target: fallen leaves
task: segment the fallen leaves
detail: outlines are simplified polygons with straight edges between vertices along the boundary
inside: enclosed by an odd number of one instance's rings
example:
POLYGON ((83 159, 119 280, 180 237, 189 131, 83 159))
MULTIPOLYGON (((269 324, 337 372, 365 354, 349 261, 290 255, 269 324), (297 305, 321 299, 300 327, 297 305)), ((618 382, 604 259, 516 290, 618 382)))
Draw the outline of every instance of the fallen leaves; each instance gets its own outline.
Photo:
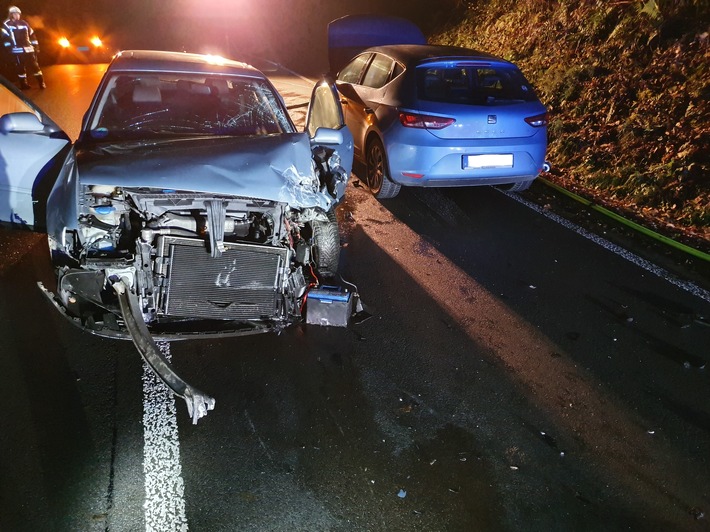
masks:
POLYGON ((551 111, 548 156, 555 171, 548 177, 557 183, 647 225, 659 226, 692 239, 700 238, 710 249, 710 110, 710 39, 697 13, 700 3, 688 2, 661 4, 646 1, 640 11, 636 2, 607 3, 586 1, 577 4, 500 0, 477 4, 466 12, 467 19, 435 36, 432 41, 466 46, 513 59, 538 90, 551 111), (461 31, 470 25, 473 19, 478 32, 461 31))

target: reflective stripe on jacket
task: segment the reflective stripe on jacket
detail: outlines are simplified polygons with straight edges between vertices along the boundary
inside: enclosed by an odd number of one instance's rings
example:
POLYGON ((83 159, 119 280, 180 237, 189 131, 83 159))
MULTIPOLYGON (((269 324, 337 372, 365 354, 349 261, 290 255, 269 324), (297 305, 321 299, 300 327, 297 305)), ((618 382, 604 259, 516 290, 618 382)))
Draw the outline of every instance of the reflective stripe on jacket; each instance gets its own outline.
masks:
POLYGON ((6 50, 9 48, 13 54, 26 53, 31 53, 35 51, 34 47, 38 45, 38 42, 34 32, 27 22, 23 20, 14 20, 6 19, 2 26, 2 31, 3 43, 6 50))

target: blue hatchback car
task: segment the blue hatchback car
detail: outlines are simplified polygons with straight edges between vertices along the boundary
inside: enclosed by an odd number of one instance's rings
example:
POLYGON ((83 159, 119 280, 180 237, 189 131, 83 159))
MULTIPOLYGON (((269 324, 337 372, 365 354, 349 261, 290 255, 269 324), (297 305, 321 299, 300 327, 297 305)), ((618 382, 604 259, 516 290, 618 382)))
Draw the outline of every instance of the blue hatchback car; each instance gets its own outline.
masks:
POLYGON ((441 187, 481 185, 510 185, 510 190, 526 190, 544 168, 547 143, 547 111, 519 69, 512 63, 494 56, 465 48, 419 44, 398 44, 367 48, 353 58, 339 70, 336 81, 347 124, 354 138, 355 156, 366 165, 366 183, 377 198, 392 198, 398 194, 401 186, 441 187))

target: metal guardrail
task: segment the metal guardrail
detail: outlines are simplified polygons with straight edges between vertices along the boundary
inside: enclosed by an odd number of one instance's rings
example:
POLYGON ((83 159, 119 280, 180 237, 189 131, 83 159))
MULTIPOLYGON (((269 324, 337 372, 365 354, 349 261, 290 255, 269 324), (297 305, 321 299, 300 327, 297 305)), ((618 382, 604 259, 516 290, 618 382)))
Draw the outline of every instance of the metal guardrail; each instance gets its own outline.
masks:
POLYGON ((542 177, 538 177, 537 180, 555 190, 596 211, 601 213, 630 228, 645 235, 671 247, 689 254, 694 257, 710 263, 710 255, 665 236, 623 217, 616 213, 578 195, 542 177))

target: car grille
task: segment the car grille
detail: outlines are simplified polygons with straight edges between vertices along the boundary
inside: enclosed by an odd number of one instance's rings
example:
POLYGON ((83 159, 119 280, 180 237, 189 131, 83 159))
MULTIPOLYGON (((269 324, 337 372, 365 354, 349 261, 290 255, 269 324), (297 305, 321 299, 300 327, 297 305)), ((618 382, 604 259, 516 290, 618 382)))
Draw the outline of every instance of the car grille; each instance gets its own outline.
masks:
POLYGON ((167 316, 229 320, 256 320, 280 317, 280 299, 281 275, 288 258, 288 249, 249 244, 225 243, 225 250, 219 258, 212 258, 203 241, 176 237, 163 237, 158 249, 166 265, 166 283, 163 293, 162 313, 167 316))

